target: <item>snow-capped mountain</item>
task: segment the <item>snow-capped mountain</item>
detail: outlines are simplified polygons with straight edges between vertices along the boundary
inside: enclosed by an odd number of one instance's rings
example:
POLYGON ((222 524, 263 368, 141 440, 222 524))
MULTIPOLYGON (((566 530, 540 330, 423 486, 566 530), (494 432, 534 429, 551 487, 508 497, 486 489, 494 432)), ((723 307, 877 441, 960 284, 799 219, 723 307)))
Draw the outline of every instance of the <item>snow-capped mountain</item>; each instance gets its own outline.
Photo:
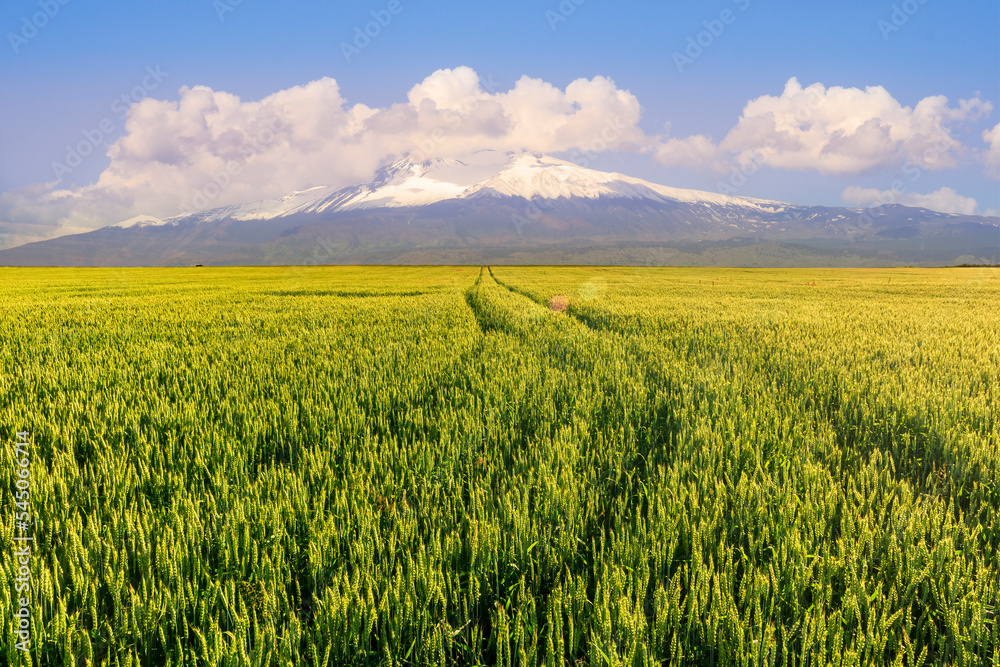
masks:
POLYGON ((620 174, 595 171, 554 157, 528 153, 482 151, 465 157, 416 161, 405 156, 382 167, 370 182, 346 188, 316 187, 274 199, 232 205, 165 218, 139 216, 96 231, 0 251, 0 264, 116 265, 355 263, 659 263, 781 265, 854 265, 945 264, 971 260, 992 261, 1000 254, 1000 219, 942 214, 918 208, 887 206, 878 211, 806 206, 669 187, 620 174))
POLYGON ((329 214, 351 211, 420 207, 447 201, 519 198, 527 200, 601 199, 645 200, 658 204, 679 203, 744 208, 770 213, 779 212, 788 205, 778 202, 667 187, 620 174, 596 171, 545 155, 494 151, 481 151, 460 159, 439 158, 418 162, 403 158, 381 169, 370 183, 344 188, 316 187, 277 199, 256 201, 158 220, 149 216, 140 216, 111 226, 120 228, 160 224, 173 225, 183 221, 212 222, 223 220, 263 220, 305 214, 329 214))

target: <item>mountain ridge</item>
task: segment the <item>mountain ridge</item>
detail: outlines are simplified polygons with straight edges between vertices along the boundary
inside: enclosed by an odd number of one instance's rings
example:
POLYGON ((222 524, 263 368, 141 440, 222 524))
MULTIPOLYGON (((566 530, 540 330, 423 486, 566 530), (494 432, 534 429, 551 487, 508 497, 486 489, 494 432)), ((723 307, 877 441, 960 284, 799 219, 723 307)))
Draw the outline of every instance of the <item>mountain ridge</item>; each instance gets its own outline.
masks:
POLYGON ((421 256, 421 262, 451 263, 457 255, 475 263, 482 257, 544 257, 545 263, 559 263, 560 252, 570 261, 586 247, 588 256, 611 263, 626 263, 644 247, 702 247, 713 253, 693 262, 718 262, 718 247, 726 247, 726 261, 757 262, 758 251, 746 251, 754 242, 792 248, 803 265, 877 265, 961 263, 959 259, 994 257, 1000 250, 1000 218, 954 215, 895 205, 875 210, 798 205, 777 201, 674 188, 615 173, 592 170, 544 154, 482 151, 468 156, 415 161, 405 156, 381 167, 370 182, 343 188, 319 186, 277 198, 231 205, 164 218, 138 216, 88 233, 47 240, 0 251, 0 265, 137 265, 321 263, 406 263, 408 257, 421 256))
MULTIPOLYGON (((451 199, 494 198, 512 197, 552 199, 580 197, 590 199, 605 197, 653 200, 662 203, 666 201, 702 202, 720 205, 745 205, 765 207, 785 207, 783 202, 669 187, 613 172, 599 172, 548 156, 531 153, 480 151, 469 160, 438 158, 416 162, 405 157, 379 169, 370 183, 345 187, 317 186, 276 199, 267 199, 219 207, 201 212, 181 214, 162 219, 163 223, 189 219, 209 222, 227 217, 239 220, 285 217, 299 213, 332 213, 361 209, 424 206, 451 199), (466 181, 469 173, 489 176, 478 182, 455 182, 432 177, 436 175, 454 178, 463 171, 466 181)), ((109 226, 130 227, 133 219, 109 226)))

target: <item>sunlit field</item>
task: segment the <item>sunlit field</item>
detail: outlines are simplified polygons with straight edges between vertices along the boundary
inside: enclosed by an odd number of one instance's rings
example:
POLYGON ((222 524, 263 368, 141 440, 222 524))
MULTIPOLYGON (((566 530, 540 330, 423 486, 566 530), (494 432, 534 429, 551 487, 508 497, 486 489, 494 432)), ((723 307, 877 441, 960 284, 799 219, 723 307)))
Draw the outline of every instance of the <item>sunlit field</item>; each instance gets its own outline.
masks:
POLYGON ((484 267, 0 270, 0 508, 2 658, 9 665, 907 665, 1000 666, 1000 269, 795 270, 484 267), (17 650, 17 612, 28 594, 32 653, 17 650), (30 593, 18 592, 22 536, 30 536, 30 593), (22 510, 31 516, 25 531, 15 521, 22 510))

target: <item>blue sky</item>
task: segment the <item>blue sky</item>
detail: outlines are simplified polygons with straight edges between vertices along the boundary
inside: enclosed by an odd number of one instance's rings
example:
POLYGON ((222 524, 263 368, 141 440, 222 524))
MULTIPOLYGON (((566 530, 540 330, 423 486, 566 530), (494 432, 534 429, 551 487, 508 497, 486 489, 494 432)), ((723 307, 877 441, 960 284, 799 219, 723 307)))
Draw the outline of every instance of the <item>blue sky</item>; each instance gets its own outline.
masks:
MULTIPOLYGON (((606 149, 591 152, 586 164, 675 186, 712 190, 737 182, 736 194, 808 204, 861 205, 881 191, 909 203, 985 213, 1000 208, 1000 189, 989 151, 1000 104, 1000 5, 994 1, 716 0, 705 2, 610 2, 595 0, 482 3, 377 0, 361 2, 266 2, 259 0, 104 1, 8 0, 0 8, 0 120, 0 232, 11 242, 100 226, 129 211, 166 215, 188 186, 184 164, 196 171, 205 152, 188 126, 179 127, 168 106, 182 100, 182 86, 232 94, 247 104, 321 80, 336 81, 337 101, 327 87, 281 98, 304 112, 288 122, 319 133, 316 148, 357 164, 356 170, 271 148, 252 158, 291 176, 274 187, 308 187, 361 178, 373 165, 323 134, 323 110, 336 103, 352 113, 329 123, 357 123, 364 108, 388 111, 414 101, 410 90, 439 71, 471 68, 492 94, 505 94, 526 76, 564 92, 576 80, 611 80, 560 102, 587 112, 589 125, 574 117, 559 142, 510 130, 504 144, 571 157, 590 144, 603 112, 610 124, 621 123, 620 93, 629 95, 641 112, 606 149), (791 119, 811 93, 823 119, 808 116, 797 139, 782 133, 781 114, 791 119), (891 186, 923 155, 933 133, 940 153, 894 194, 891 186), (72 168, 57 169, 81 141, 94 145, 72 168), (150 143, 155 135, 176 149, 168 161, 150 143), (912 113, 919 102, 944 95, 947 104, 925 103, 920 114, 912 113), (353 40, 367 27, 378 34, 367 43, 353 40), (127 104, 150 98, 126 121, 127 104), (87 205, 70 208, 66 193, 73 193, 87 205), (797 94, 785 86, 794 77, 805 92, 797 94), (319 173, 298 172, 298 164, 314 164, 319 173), (344 43, 365 46, 344 57, 344 43), (747 103, 766 97, 748 116, 747 103), (858 152, 828 160, 831 151, 858 152), (129 133, 113 159, 107 155, 129 133), (63 193, 59 205, 52 204, 52 192, 63 193)), ((397 127, 391 141, 366 129, 363 143, 376 161, 405 145, 397 127)), ((550 107, 527 100, 515 110, 504 101, 495 113, 527 122, 550 107)), ((430 91, 438 110, 447 104, 430 91)), ((246 183, 255 192, 268 184, 246 183)))

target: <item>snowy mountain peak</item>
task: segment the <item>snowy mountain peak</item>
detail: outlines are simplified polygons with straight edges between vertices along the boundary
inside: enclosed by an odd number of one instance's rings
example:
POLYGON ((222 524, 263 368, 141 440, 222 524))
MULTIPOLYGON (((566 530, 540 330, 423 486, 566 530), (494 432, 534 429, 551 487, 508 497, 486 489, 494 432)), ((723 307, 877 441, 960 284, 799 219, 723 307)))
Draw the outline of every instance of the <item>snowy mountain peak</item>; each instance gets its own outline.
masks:
POLYGON ((380 170, 371 184, 347 189, 351 196, 339 196, 336 210, 348 210, 421 206, 447 200, 489 197, 497 198, 514 197, 526 199, 621 198, 665 203, 669 201, 773 208, 779 203, 662 186, 619 174, 597 171, 546 155, 495 151, 482 151, 460 158, 439 158, 417 162, 407 158, 401 159, 380 170))
POLYGON ((327 215, 341 212, 426 206, 447 201, 518 198, 530 200, 628 200, 658 205, 681 204, 700 204, 773 212, 786 205, 780 203, 663 186, 616 173, 602 172, 549 156, 527 152, 485 150, 455 158, 435 158, 418 161, 407 155, 380 168, 370 182, 349 188, 315 187, 276 199, 238 204, 162 220, 143 215, 113 226, 120 227, 178 224, 178 220, 202 223, 226 220, 268 220, 306 213, 327 215))

